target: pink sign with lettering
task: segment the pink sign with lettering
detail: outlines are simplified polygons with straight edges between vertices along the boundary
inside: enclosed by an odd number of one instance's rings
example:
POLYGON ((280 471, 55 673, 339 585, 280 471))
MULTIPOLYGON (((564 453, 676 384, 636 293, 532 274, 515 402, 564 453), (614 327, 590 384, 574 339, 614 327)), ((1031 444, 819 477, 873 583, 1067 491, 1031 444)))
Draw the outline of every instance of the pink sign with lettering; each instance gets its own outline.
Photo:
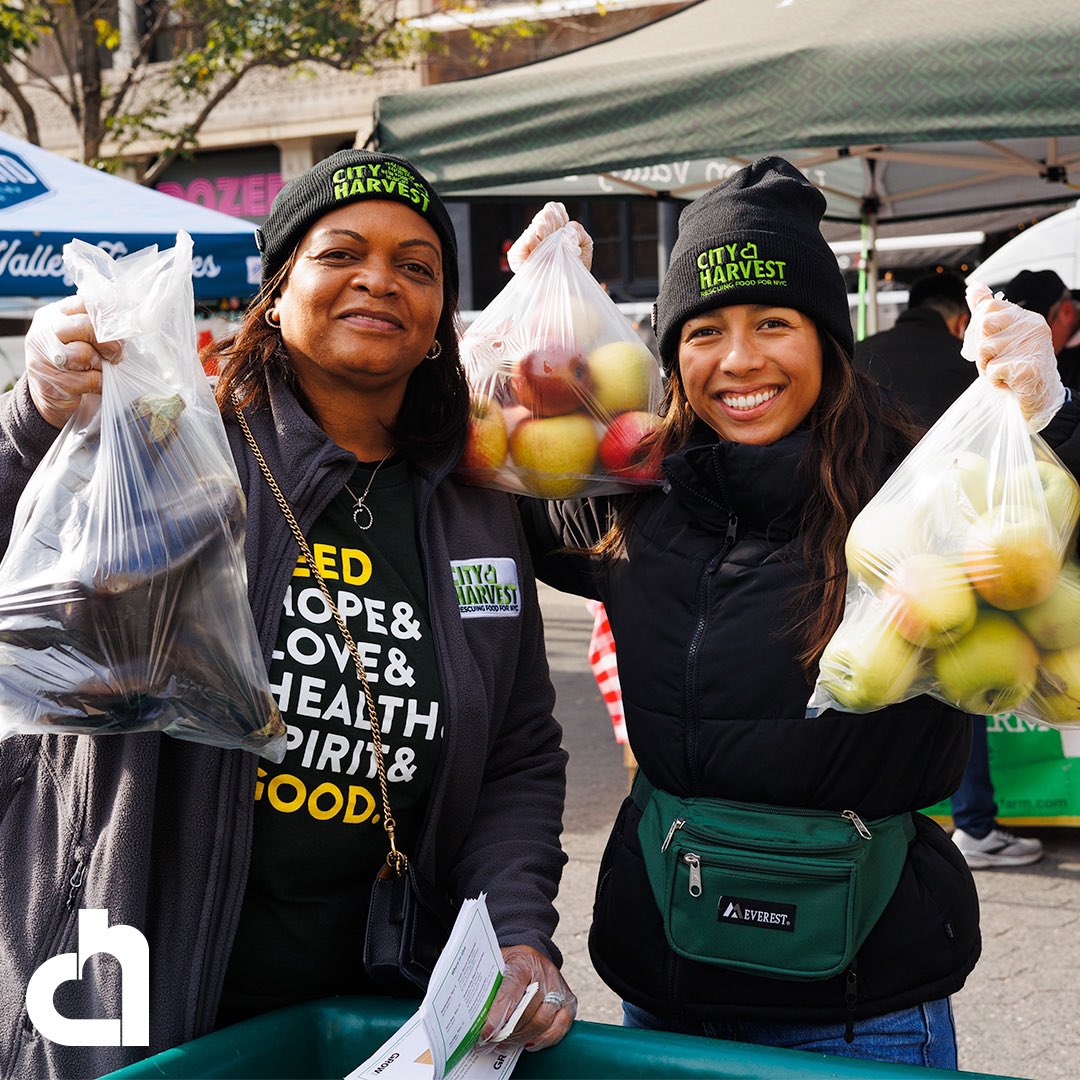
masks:
POLYGON ((262 217, 269 213, 273 198, 283 185, 280 173, 258 173, 242 176, 198 177, 185 184, 166 180, 156 185, 158 191, 229 215, 243 217, 262 217))

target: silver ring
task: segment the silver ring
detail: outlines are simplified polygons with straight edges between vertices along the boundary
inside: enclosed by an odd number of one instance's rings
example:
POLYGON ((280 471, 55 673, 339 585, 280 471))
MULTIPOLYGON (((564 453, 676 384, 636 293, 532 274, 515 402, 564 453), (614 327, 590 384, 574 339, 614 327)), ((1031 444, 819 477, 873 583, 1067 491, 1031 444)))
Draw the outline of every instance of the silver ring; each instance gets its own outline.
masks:
POLYGON ((543 1003, 554 1005, 557 1009, 562 1007, 565 1003, 565 996, 561 993, 557 991, 548 991, 543 998, 543 1003))
POLYGON ((67 358, 63 352, 54 354, 51 358, 53 365, 60 370, 66 370, 68 365, 67 358))

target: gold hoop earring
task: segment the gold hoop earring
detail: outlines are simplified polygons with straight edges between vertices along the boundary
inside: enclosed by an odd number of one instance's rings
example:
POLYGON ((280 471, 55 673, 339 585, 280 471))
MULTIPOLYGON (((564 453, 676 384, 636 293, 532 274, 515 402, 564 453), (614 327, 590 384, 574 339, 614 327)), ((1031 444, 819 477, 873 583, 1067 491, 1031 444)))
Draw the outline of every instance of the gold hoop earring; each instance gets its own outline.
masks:
POLYGON ((425 355, 425 358, 429 360, 436 360, 441 356, 443 348, 441 343, 437 339, 425 355))
POLYGON ((268 309, 263 316, 265 322, 271 329, 280 330, 280 320, 274 318, 274 309, 268 309))

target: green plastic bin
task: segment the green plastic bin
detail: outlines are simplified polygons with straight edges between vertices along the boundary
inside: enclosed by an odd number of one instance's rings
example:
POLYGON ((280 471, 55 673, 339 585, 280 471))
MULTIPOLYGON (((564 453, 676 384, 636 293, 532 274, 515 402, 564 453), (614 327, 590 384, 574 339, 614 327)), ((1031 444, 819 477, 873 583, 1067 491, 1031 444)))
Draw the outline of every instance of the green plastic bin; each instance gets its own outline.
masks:
MULTIPOLYGON (((417 1002, 365 997, 340 997, 298 1005, 249 1020, 163 1052, 108 1075, 104 1080, 217 1080, 340 1080, 385 1042, 415 1011, 417 1002)), ((991 1076, 983 1073, 960 1073, 852 1060, 829 1055, 770 1048, 579 1021, 560 1044, 540 1052, 522 1054, 513 1073, 514 1080, 533 1078, 672 1078, 708 1077, 714 1080, 807 1080, 830 1077, 842 1080, 907 1080, 991 1076)))

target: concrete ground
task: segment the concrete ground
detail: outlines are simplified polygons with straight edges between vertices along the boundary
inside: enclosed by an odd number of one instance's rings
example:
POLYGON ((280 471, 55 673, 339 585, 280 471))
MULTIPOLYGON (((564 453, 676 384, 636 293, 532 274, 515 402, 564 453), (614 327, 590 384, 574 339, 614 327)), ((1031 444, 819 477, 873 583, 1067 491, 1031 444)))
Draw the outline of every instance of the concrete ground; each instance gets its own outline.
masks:
MULTIPOLYGON (((1080 829, 1018 830, 1043 839, 1047 857, 1031 867, 975 873, 982 905, 983 957, 964 988, 954 999, 961 1069, 1036 1080, 1078 1080, 1080 1076, 1080 829)), ((564 842, 569 858, 558 902, 562 922, 555 938, 565 956, 564 973, 579 999, 579 1018, 600 1022, 620 1023, 619 1001, 593 972, 586 947, 597 868, 610 825, 628 784, 621 748, 613 742, 609 718, 586 662, 591 622, 583 601, 541 586, 550 661, 558 695, 557 714, 565 730, 564 742, 571 755, 564 842)))

